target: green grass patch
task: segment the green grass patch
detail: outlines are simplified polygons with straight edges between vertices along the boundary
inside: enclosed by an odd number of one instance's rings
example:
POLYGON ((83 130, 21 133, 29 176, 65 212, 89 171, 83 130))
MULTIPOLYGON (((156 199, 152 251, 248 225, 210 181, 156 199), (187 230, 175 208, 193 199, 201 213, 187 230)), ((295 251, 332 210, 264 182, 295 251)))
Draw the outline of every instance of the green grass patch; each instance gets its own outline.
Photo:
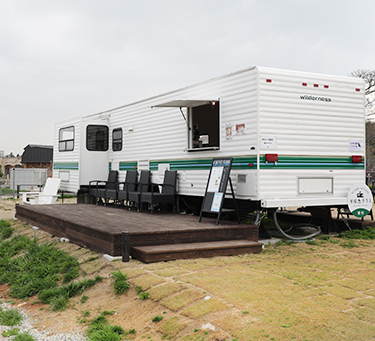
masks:
POLYGON ((3 220, 0 220, 0 239, 3 240, 10 238, 12 236, 14 229, 12 228, 10 223, 5 220, 1 219, 3 220))
POLYGON ((88 302, 86 301, 90 298, 86 295, 83 295, 80 301, 82 304, 86 302, 88 302))
POLYGON ((147 300, 149 295, 149 293, 147 292, 141 292, 139 295, 139 299, 142 300, 147 300))
POLYGON ((9 292, 12 297, 19 298, 24 298, 34 296, 43 290, 57 286, 63 274, 75 271, 78 275, 79 265, 77 260, 66 253, 56 248, 52 243, 39 245, 36 238, 32 240, 24 236, 17 236, 8 241, 1 243, 0 250, 0 284, 9 283, 11 288, 9 292), (18 254, 22 252, 22 256, 18 254))
POLYGON ((344 239, 358 239, 371 240, 375 239, 375 228, 371 227, 368 226, 361 230, 358 229, 346 231, 340 233, 339 236, 344 239))
POLYGON ((17 310, 13 309, 4 309, 0 307, 0 325, 10 326, 14 326, 19 325, 22 321, 23 317, 22 316, 17 310))
POLYGON ((5 337, 9 337, 14 336, 19 334, 19 328, 12 328, 8 330, 4 330, 1 335, 5 337))
POLYGON ((354 242, 355 241, 350 240, 349 241, 341 243, 340 242, 340 246, 344 247, 345 248, 354 248, 359 246, 354 242))
POLYGON ((114 290, 116 294, 122 294, 126 292, 127 292, 130 287, 130 285, 127 281, 127 275, 122 273, 120 270, 118 270, 116 271, 111 273, 111 278, 113 282, 114 286, 114 290))
MULTIPOLYGON (((8 283, 10 287, 9 294, 15 298, 25 298, 38 295, 41 302, 52 306, 52 310, 62 310, 66 309, 70 298, 81 294, 88 288, 103 280, 102 276, 98 276, 94 279, 86 279, 79 281, 71 281, 79 277, 79 264, 78 260, 67 253, 56 248, 54 243, 46 243, 39 245, 37 238, 31 239, 25 236, 15 236, 10 239, 4 240, 0 240, 0 284, 8 283), (64 284, 59 286, 60 282, 64 284)), ((1 224, 7 226, 2 219, 1 224)))
POLYGON ((56 287, 50 288, 43 290, 39 293, 39 299, 42 303, 51 305, 53 311, 62 311, 66 309, 70 298, 77 296, 81 294, 88 288, 93 286, 98 283, 103 281, 103 277, 98 276, 94 279, 84 279, 80 281, 75 281, 63 286, 56 287))
MULTIPOLYGON (((13 194, 13 191, 11 188, 7 187, 3 187, 2 189, 1 187, 1 192, 0 192, 2 195, 13 194)), ((17 192, 15 191, 14 191, 15 194, 17 192)))
POLYGON ((88 331, 87 333, 90 341, 118 341, 122 340, 124 335, 126 334, 122 327, 114 325, 110 325, 107 319, 107 315, 112 315, 115 313, 112 311, 104 311, 97 317, 90 322, 88 331))
POLYGON ((163 316, 157 315, 159 316, 155 316, 152 320, 152 322, 156 323, 161 321, 163 318, 163 316))
POLYGON ((24 332, 26 333, 23 333, 16 335, 14 339, 12 340, 15 341, 36 341, 36 339, 31 336, 28 332, 24 332))

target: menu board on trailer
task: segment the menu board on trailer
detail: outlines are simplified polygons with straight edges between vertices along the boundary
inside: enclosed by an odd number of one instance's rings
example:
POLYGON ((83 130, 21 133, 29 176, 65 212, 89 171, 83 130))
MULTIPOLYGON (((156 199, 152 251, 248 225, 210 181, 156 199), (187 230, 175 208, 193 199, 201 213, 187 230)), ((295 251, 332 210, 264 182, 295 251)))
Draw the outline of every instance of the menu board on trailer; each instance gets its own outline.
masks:
POLYGON ((233 158, 213 158, 206 189, 205 195, 203 201, 200 217, 200 222, 202 216, 202 212, 220 213, 222 208, 223 203, 231 169, 233 158))

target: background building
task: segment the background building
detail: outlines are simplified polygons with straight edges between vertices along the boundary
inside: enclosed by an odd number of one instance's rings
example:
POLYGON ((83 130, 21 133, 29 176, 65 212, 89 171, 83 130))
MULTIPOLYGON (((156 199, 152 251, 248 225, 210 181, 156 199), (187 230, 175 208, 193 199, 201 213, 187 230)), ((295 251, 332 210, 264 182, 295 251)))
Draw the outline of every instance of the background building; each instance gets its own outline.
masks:
POLYGON ((53 155, 53 146, 45 145, 27 145, 24 149, 21 162, 23 168, 42 168, 47 169, 48 177, 52 177, 53 155))

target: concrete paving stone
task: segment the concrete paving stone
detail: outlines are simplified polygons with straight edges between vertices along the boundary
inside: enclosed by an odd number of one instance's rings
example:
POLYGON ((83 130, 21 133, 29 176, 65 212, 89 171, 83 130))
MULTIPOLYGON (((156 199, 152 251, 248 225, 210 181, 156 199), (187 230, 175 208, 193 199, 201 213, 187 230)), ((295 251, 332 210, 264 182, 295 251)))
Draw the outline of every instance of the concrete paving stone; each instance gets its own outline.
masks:
POLYGON ((189 271, 185 269, 178 267, 171 267, 171 268, 160 270, 155 270, 154 273, 160 276, 165 277, 175 277, 179 275, 189 273, 189 271))
POLYGON ((341 297, 345 299, 349 299, 360 298, 364 296, 363 292, 358 291, 339 285, 334 285, 334 284, 331 286, 325 286, 321 288, 322 291, 341 297))
POLYGON ((183 285, 175 282, 169 282, 171 283, 167 283, 159 285, 149 289, 148 291, 150 295, 150 298, 154 300, 154 301, 158 301, 184 289, 186 289, 187 288, 183 285))
POLYGON ((135 286, 141 286, 144 291, 156 285, 158 285, 164 282, 164 279, 158 276, 151 274, 146 274, 137 277, 129 278, 129 282, 133 284, 135 286))
POLYGON ((221 301, 217 300, 218 299, 210 298, 212 299, 204 300, 204 299, 197 303, 181 311, 182 314, 187 316, 193 319, 197 319, 202 317, 207 314, 221 310, 225 310, 229 308, 226 304, 221 301))
POLYGON ((176 311, 182 308, 186 307, 195 301, 199 300, 206 296, 202 291, 196 289, 192 289, 191 288, 187 289, 172 295, 159 301, 162 305, 172 310, 172 311, 176 311))

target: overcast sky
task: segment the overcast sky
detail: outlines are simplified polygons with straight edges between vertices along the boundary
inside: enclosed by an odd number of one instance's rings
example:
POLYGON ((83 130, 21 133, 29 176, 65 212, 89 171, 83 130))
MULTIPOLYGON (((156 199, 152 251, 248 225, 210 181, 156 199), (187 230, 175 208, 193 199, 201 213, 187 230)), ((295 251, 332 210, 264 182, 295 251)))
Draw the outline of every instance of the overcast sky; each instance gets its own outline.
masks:
POLYGON ((374 18, 375 0, 121 0, 1 0, 0 8, 0 150, 22 154, 24 147, 29 144, 53 145, 54 124, 71 117, 88 115, 130 103, 254 65, 346 76, 356 69, 375 69, 374 18))

